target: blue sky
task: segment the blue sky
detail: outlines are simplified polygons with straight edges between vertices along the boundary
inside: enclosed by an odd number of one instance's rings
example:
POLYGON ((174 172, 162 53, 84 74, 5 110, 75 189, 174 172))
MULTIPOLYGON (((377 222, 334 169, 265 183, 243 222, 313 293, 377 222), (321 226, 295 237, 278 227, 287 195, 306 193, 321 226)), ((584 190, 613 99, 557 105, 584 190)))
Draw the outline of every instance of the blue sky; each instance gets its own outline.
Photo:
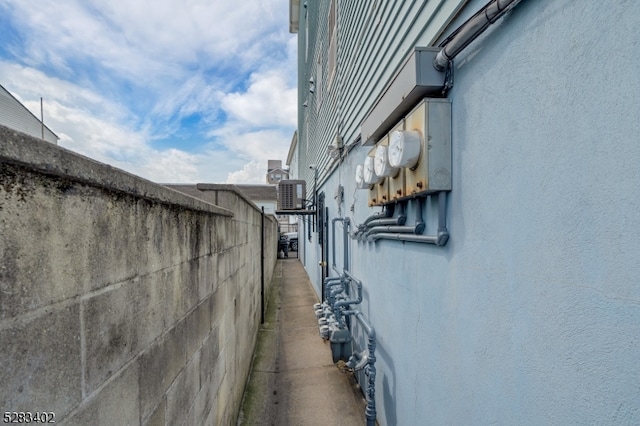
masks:
POLYGON ((0 0, 0 83, 36 115, 40 117, 40 97, 44 97, 44 121, 60 138, 59 145, 157 182, 264 183, 268 158, 285 160, 296 123, 296 37, 288 32, 288 0, 37 0, 0 0))

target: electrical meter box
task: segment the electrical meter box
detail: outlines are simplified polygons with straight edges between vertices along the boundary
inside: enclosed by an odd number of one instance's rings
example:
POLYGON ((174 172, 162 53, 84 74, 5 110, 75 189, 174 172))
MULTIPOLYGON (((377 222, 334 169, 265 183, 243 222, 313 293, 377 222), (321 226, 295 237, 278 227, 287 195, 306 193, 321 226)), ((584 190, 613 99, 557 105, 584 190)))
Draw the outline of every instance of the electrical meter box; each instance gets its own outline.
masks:
POLYGON ((379 140, 369 154, 364 166, 365 180, 369 185, 369 206, 378 206, 404 199, 427 195, 442 191, 450 191, 452 187, 451 116, 451 104, 448 99, 436 98, 424 98, 383 136, 379 140))
POLYGON ((305 180, 281 180, 278 185, 278 210, 300 210, 305 208, 306 184, 305 180))
POLYGON ((420 152, 417 162, 411 167, 406 167, 405 194, 407 196, 432 193, 440 191, 448 191, 452 190, 451 173, 451 102, 447 99, 424 98, 404 119, 404 130, 408 132, 416 132, 420 137, 420 152))

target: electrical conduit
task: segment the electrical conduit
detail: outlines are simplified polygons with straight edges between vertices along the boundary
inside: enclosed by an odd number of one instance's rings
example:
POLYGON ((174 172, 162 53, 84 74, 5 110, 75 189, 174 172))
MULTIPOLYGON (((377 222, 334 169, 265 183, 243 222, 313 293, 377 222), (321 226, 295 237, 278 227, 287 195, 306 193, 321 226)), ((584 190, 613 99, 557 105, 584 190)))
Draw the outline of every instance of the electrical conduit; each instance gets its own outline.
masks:
POLYGON ((418 235, 407 233, 396 233, 386 232, 373 234, 369 236, 370 240, 375 241, 382 239, 389 239, 393 240, 415 242, 433 244, 437 246, 443 246, 447 243, 449 236, 448 230, 446 224, 446 207, 447 195, 445 191, 438 192, 438 230, 436 235, 418 235))
POLYGON ((436 70, 443 71, 447 68, 449 62, 491 25, 498 19, 511 7, 515 6, 520 0, 493 0, 488 3, 479 11, 456 30, 441 44, 442 48, 434 59, 433 65, 436 70))

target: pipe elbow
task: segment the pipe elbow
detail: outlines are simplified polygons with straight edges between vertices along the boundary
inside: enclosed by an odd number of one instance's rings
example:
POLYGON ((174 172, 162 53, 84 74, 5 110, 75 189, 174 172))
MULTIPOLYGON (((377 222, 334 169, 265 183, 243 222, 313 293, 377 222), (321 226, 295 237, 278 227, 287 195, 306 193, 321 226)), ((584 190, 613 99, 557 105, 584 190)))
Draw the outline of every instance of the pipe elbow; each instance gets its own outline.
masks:
POLYGON ((446 54, 445 49, 446 48, 442 48, 438 53, 434 59, 433 61, 433 65, 436 70, 441 72, 445 70, 446 70, 448 64, 450 60, 446 54))
POLYGON ((436 244, 438 246, 445 246, 448 241, 449 237, 449 233, 446 231, 439 231, 437 235, 436 244))

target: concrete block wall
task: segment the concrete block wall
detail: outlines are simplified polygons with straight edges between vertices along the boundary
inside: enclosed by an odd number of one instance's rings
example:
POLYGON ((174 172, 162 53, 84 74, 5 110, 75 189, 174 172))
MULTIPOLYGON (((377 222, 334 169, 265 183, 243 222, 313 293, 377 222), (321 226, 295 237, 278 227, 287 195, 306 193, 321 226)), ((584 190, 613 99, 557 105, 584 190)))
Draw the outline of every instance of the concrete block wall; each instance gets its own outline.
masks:
MULTIPOLYGON (((104 424, 151 425, 207 425, 235 423, 250 365, 261 317, 261 212, 241 195, 230 190, 225 192, 226 208, 213 205, 0 126, 0 384, 0 411, 54 412, 56 422, 68 425, 104 424)), ((275 219, 265 219, 265 283, 269 283, 275 265, 277 230, 275 219)))

